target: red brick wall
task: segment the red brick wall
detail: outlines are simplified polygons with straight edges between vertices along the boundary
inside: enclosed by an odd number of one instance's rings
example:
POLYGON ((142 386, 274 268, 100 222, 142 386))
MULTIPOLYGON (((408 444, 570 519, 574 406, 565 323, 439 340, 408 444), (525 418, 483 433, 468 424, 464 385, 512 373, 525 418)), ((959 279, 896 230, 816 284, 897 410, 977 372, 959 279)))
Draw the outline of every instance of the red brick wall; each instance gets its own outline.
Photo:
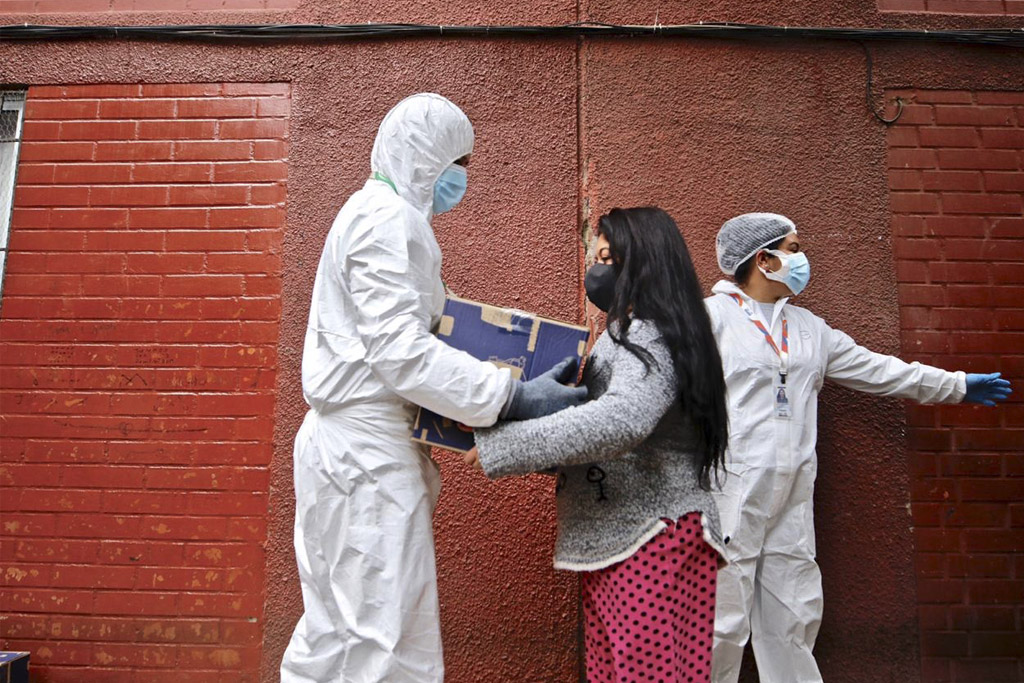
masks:
POLYGON ((1024 679, 1024 406, 1024 148, 1024 93, 916 90, 889 93, 909 102, 901 120, 889 130, 889 172, 904 355, 939 366, 977 372, 1000 371, 1016 385, 1014 399, 996 409, 966 406, 908 407, 912 504, 924 681, 1018 681, 1024 679))
POLYGON ((9 13, 80 13, 140 11, 172 11, 177 12, 194 11, 287 9, 296 7, 297 0, 0 0, 0 14, 9 13))
POLYGON ((39 681, 183 681, 255 681, 262 632, 263 568, 281 291, 279 252, 285 219, 286 138, 290 100, 287 84, 37 86, 29 90, 0 321, 0 427, 2 431, 0 561, 3 648, 30 650, 39 681))
POLYGON ((1024 14, 1024 0, 878 0, 878 8, 882 11, 905 12, 929 12, 955 14, 1016 15, 1024 14))

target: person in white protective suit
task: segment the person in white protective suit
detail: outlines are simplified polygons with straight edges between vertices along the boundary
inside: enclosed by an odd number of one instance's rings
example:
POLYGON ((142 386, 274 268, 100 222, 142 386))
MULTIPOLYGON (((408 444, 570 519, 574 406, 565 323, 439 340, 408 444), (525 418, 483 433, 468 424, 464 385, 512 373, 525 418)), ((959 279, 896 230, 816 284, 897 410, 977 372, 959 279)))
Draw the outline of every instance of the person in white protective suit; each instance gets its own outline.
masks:
POLYGON ((972 402, 993 405, 1010 393, 1009 383, 998 376, 947 371, 869 351, 809 311, 789 304, 789 297, 800 293, 809 281, 810 266, 800 247, 794 223, 778 214, 756 213, 736 217, 724 223, 717 237, 717 263, 734 281, 719 281, 706 301, 723 362, 729 405, 730 436, 726 459, 727 475, 717 496, 729 565, 719 570, 712 680, 716 683, 737 682, 744 646, 751 637, 761 683, 809 683, 822 680, 812 653, 822 614, 823 601, 820 573, 816 561, 812 500, 816 468, 817 399, 825 378, 858 391, 931 403, 972 402))
POLYGON ((474 136, 470 121, 455 104, 436 94, 418 94, 401 101, 383 118, 372 151, 370 180, 343 205, 328 234, 315 279, 302 360, 302 388, 310 409, 295 439, 294 466, 296 509, 294 540, 305 612, 295 628, 281 665, 281 683, 436 683, 444 679, 431 519, 440 489, 439 471, 427 448, 410 441, 416 404, 470 426, 490 426, 500 419, 529 419, 583 402, 587 390, 562 384, 576 373, 567 362, 528 383, 513 382, 510 372, 449 347, 431 333, 442 313, 446 292, 440 277, 441 253, 431 228, 432 215, 453 208, 464 195, 474 136))

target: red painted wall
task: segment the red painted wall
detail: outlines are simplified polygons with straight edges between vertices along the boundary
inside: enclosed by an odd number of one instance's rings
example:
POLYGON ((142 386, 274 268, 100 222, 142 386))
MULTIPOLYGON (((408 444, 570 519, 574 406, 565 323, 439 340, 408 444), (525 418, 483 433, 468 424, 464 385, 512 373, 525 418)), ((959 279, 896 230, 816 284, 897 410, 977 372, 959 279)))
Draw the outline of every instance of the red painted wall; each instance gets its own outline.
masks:
MULTIPOLYGON (((904 124, 889 129, 889 176, 901 314, 901 342, 907 358, 978 372, 1001 372, 1019 388, 1024 384, 1024 165, 1024 92, 910 90, 891 92, 909 102, 904 124)), ((1024 406, 1019 395, 998 410, 965 406, 908 408, 912 508, 923 665, 928 681, 1020 681, 1024 676, 1024 636, 1016 619, 1024 594, 1024 406)))
MULTIPOLYGON (((287 226, 281 251, 280 325, 275 334, 279 364, 274 392, 272 457, 268 466, 263 615, 258 667, 262 681, 276 681, 276 666, 301 607, 292 554, 291 442, 304 410, 298 383, 298 366, 313 274, 326 231, 341 202, 365 179, 375 125, 392 104, 408 93, 434 89, 460 102, 477 126, 477 141, 466 202, 435 225, 446 255, 445 278, 458 293, 575 320, 580 315, 580 255, 587 226, 611 206, 653 202, 670 210, 683 227, 706 285, 717 279, 712 246, 716 228, 730 215, 756 209, 783 211, 798 221, 816 273, 803 303, 874 349, 897 353, 900 316, 894 236, 890 227, 887 131, 865 109, 865 56, 856 44, 675 40, 441 40, 333 44, 223 45, 100 42, 0 45, 0 82, 31 84, 289 82, 287 226)), ((825 576, 826 616, 817 654, 828 681, 933 681, 931 667, 922 674, 911 492, 905 417, 901 404, 830 388, 823 395, 817 513, 820 558, 825 576)), ((440 453, 446 483, 436 526, 449 681, 576 681, 576 584, 573 576, 549 568, 553 530, 550 482, 542 478, 494 485, 463 469, 453 456, 440 453)), ((294 12, 186 12, 58 15, 67 23, 153 23, 411 21, 455 23, 564 23, 582 19, 638 23, 716 20, 788 24, 935 27, 1003 26, 1007 18, 880 12, 876 0, 789 3, 736 0, 672 5, 643 0, 625 6, 605 0, 540 2, 518 5, 455 3, 440 9, 414 3, 328 5, 298 0, 294 12)), ((875 106, 891 103, 886 88, 1024 92, 1019 53, 1000 49, 888 43, 873 45, 875 106)), ((53 15, 0 16, 0 23, 56 20, 53 15)), ((1020 579, 1020 552, 1013 552, 1014 582, 1020 579)))
MULTIPOLYGON (((884 128, 870 117, 863 105, 863 55, 855 46, 828 45, 653 44, 640 51, 625 41, 590 44, 585 53, 586 90, 626 106, 588 107, 584 119, 588 172, 586 194, 595 215, 615 205, 657 202, 678 217, 706 287, 722 277, 715 264, 714 239, 720 225, 731 216, 752 211, 782 212, 795 220, 812 264, 812 281, 799 302, 872 349, 897 354, 897 316, 887 222, 885 182, 878 156, 884 155, 884 128)), ((819 419, 819 473, 816 491, 817 550, 824 580, 825 614, 816 652, 826 681, 914 681, 918 679, 912 545, 905 508, 909 483, 903 458, 902 415, 899 404, 828 386, 822 395, 819 419)))
POLYGON ((268 10, 293 9, 296 5, 298 0, 0 0, 0 13, 36 13, 41 14, 50 13, 115 12, 164 12, 209 11, 268 10))
POLYGON ((280 247, 283 234, 289 85, 213 83, 186 85, 40 86, 28 92, 2 309, 0 365, 2 542, 4 648, 30 650, 38 681, 178 680, 206 672, 203 680, 254 680, 259 667, 264 589, 264 552, 280 304, 280 247))
MULTIPOLYGON (((304 411, 297 371, 313 275, 329 225, 342 202, 366 180, 375 127, 393 103, 419 89, 443 92, 462 104, 477 126, 477 145, 470 192, 459 211, 436 222, 438 235, 448 253, 444 279, 460 293, 573 320, 578 318, 580 246, 577 225, 575 41, 493 43, 480 41, 446 41, 442 43, 361 43, 357 45, 209 46, 190 44, 130 44, 100 43, 0 45, 0 81, 62 84, 75 81, 146 82, 289 81, 293 106, 289 117, 287 229, 282 250, 282 309, 277 348, 279 356, 270 483, 264 570, 263 648, 256 661, 263 681, 275 681, 279 659, 301 609, 292 545, 291 451, 293 438, 304 411)), ((552 570, 553 502, 549 478, 494 485, 457 464, 451 455, 438 454, 445 470, 445 493, 437 519, 443 620, 450 681, 576 679, 576 585, 574 576, 552 570)), ((537 8, 531 18, 548 23, 571 21, 573 13, 566 8, 537 8)), ((186 16, 158 20, 224 21, 224 15, 186 16)), ((110 14, 101 21, 136 21, 134 17, 110 14)), ((195 680, 219 680, 218 674, 194 675, 195 680)), ((305 15, 294 19, 340 19, 305 15)))
POLYGON ((1024 3, 1019 0, 878 0, 878 8, 883 11, 904 12, 931 12, 952 14, 1005 15, 1024 14, 1024 3))

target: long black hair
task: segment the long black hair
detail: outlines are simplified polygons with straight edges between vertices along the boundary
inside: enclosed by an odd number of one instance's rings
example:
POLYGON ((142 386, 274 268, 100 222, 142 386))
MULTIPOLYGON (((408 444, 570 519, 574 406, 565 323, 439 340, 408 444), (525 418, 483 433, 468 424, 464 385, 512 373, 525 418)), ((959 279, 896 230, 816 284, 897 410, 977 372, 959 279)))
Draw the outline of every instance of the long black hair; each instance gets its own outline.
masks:
POLYGON ((607 238, 617 277, 614 296, 608 311, 608 330, 613 340, 637 356, 649 370, 654 359, 646 350, 630 342, 627 335, 633 317, 654 322, 672 355, 677 382, 678 398, 684 412, 692 422, 697 435, 697 461, 700 485, 710 490, 712 476, 723 463, 728 437, 726 393, 721 361, 703 299, 702 289, 684 240, 674 220, 663 210, 653 207, 612 209, 599 219, 598 234, 607 238))

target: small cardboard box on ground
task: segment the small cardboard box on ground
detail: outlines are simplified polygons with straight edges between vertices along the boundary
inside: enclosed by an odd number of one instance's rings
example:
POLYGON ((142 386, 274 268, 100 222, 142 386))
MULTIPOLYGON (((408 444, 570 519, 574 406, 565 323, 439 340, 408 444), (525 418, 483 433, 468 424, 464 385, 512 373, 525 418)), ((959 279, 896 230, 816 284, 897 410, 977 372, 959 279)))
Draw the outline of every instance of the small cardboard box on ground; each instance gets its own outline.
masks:
MULTIPOLYGON (((445 342, 478 358, 510 369, 514 379, 527 380, 535 378, 569 356, 583 358, 589 336, 588 328, 543 318, 517 310, 501 308, 469 300, 448 297, 437 335, 445 342)), ((472 429, 420 407, 414 430, 414 440, 434 446, 461 452, 469 451, 474 445, 472 429)))
POLYGON ((0 683, 28 683, 29 680, 28 671, 30 652, 0 652, 0 683))

